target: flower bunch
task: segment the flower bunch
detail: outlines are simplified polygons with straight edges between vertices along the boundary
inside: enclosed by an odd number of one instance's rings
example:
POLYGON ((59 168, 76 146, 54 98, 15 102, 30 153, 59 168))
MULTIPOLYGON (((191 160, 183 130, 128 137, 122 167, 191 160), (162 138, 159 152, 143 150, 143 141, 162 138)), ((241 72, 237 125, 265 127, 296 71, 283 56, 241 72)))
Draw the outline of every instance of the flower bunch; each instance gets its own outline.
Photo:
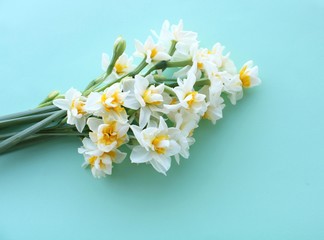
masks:
POLYGON ((111 174, 113 165, 122 162, 127 154, 121 150, 121 146, 126 145, 131 149, 130 158, 132 163, 144 163, 151 164, 154 169, 160 173, 165 174, 169 170, 173 158, 179 164, 181 157, 188 158, 190 146, 194 143, 193 132, 198 127, 200 119, 206 119, 215 124, 222 116, 222 111, 225 106, 224 97, 228 98, 231 104, 235 105, 243 96, 243 89, 252 87, 261 83, 258 74, 258 67, 253 65, 252 61, 248 61, 238 71, 229 54, 224 54, 224 48, 220 43, 216 43, 211 49, 201 48, 197 39, 197 33, 184 30, 182 20, 175 26, 165 20, 159 33, 152 31, 153 37, 149 36, 145 42, 135 41, 136 51, 133 55, 142 59, 136 67, 132 58, 125 53, 126 45, 125 41, 120 37, 115 41, 113 53, 110 59, 107 54, 102 54, 102 66, 104 73, 89 83, 85 90, 81 91, 71 88, 64 95, 54 91, 40 104, 39 108, 25 112, 11 115, 0 118, 0 127, 18 124, 35 123, 19 133, 11 133, 1 136, 3 140, 0 144, 0 152, 32 139, 44 136, 69 135, 81 136, 83 145, 78 150, 84 157, 83 167, 89 166, 94 177, 103 177, 111 174))

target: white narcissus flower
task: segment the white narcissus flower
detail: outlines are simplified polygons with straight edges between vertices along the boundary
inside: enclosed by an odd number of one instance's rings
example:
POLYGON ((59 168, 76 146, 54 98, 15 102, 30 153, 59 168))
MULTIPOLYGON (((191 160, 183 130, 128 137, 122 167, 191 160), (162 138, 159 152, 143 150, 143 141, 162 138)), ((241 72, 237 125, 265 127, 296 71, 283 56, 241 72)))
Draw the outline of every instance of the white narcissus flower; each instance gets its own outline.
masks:
POLYGON ((140 145, 134 147, 131 153, 130 158, 133 163, 149 163, 153 166, 155 170, 165 175, 169 169, 171 165, 171 156, 175 156, 181 152, 181 147, 177 141, 177 140, 181 134, 180 130, 176 128, 169 128, 161 116, 160 122, 158 127, 148 127, 144 130, 137 126, 132 124, 131 128, 136 138, 140 145))
POLYGON ((82 94, 82 93, 77 90, 73 88, 70 88, 64 95, 65 99, 55 99, 53 102, 54 105, 63 110, 67 110, 67 123, 71 125, 75 125, 78 131, 82 132, 85 126, 86 122, 86 120, 89 115, 84 108, 86 99, 82 94))
POLYGON ((94 177, 99 178, 104 177, 107 175, 111 175, 112 171, 113 163, 121 163, 125 158, 127 154, 122 152, 117 149, 114 149, 109 152, 104 152, 98 149, 96 144, 88 138, 85 138, 82 140, 83 146, 78 149, 78 153, 83 154, 85 160, 83 164, 81 165, 84 167, 90 166, 91 167, 91 171, 94 177))
POLYGON ((253 66, 253 61, 249 61, 244 64, 239 73, 240 80, 242 81, 242 86, 246 88, 253 87, 258 85, 262 82, 261 81, 258 76, 258 68, 257 66, 253 66))
POLYGON ((152 62, 162 61, 164 60, 168 60, 171 58, 170 55, 169 55, 161 44, 155 44, 152 38, 153 37, 148 37, 145 43, 143 44, 139 41, 136 40, 135 43, 136 50, 135 55, 141 56, 142 57, 146 57, 146 61, 149 65, 152 62))
POLYGON ((227 95, 230 101, 233 105, 235 105, 237 101, 241 99, 243 96, 243 92, 242 83, 240 79, 238 74, 234 74, 234 75, 227 72, 220 72, 214 73, 214 72, 209 76, 209 80, 210 80, 212 85, 222 83, 223 85, 223 92, 227 93, 227 95))
POLYGON ((135 75, 135 79, 127 79, 124 83, 124 89, 129 91, 130 93, 126 98, 124 104, 125 107, 136 110, 140 109, 139 118, 139 126, 142 128, 148 123, 152 114, 155 118, 159 118, 161 112, 165 112, 164 105, 165 98, 168 98, 167 94, 164 93, 164 83, 157 86, 151 85, 150 86, 150 82, 153 82, 153 76, 149 74, 146 78, 139 75, 135 75))
POLYGON ((168 48, 170 48, 171 42, 174 41, 176 42, 176 47, 177 51, 180 51, 185 54, 189 49, 192 44, 198 43, 197 38, 197 33, 190 31, 184 31, 183 28, 183 22, 181 19, 178 24, 179 25, 171 25, 170 27, 170 22, 166 20, 163 24, 159 35, 154 32, 153 32, 158 38, 160 43, 162 44, 168 48))
MULTIPOLYGON (((182 133, 182 135, 188 138, 188 137, 192 137, 194 129, 198 127, 198 124, 200 120, 200 116, 191 112, 187 111, 186 110, 182 108, 174 115, 174 117, 173 121, 175 122, 176 126, 182 133)), ((195 141, 189 141, 193 143, 195 141)))
POLYGON ((107 116, 113 117, 117 120, 127 122, 127 114, 125 108, 123 107, 124 101, 128 93, 123 91, 120 83, 116 83, 111 86, 105 89, 103 93, 91 92, 87 100, 85 107, 86 111, 96 116, 105 117, 109 117, 107 116))
POLYGON ((180 109, 174 116, 173 120, 176 124, 176 128, 180 130, 182 134, 178 135, 177 141, 181 147, 181 150, 179 154, 175 155, 175 158, 178 164, 180 163, 180 159, 179 155, 180 155, 185 158, 189 158, 189 147, 193 144, 194 144, 195 140, 193 136, 194 129, 198 127, 198 123, 200 120, 200 116, 198 116, 198 115, 185 110, 186 109, 180 109))
POLYGON ((129 124, 125 123, 119 122, 113 119, 105 119, 105 120, 92 117, 88 119, 87 124, 92 132, 89 133, 90 138, 93 142, 97 144, 99 150, 105 152, 109 152, 127 142, 128 142, 128 137, 127 132, 129 128, 129 124))
MULTIPOLYGON (((204 114, 207 109, 207 105, 205 101, 206 96, 194 90, 194 85, 196 81, 196 78, 194 74, 189 72, 187 78, 183 80, 182 81, 179 77, 178 80, 178 86, 174 88, 174 91, 178 97, 179 103, 178 105, 189 111, 199 115, 200 117, 204 114)), ((167 107, 168 108, 174 107, 169 105, 167 107)))
POLYGON ((222 83, 220 81, 216 82, 212 82, 210 87, 206 86, 203 87, 200 91, 206 95, 207 97, 207 105, 208 103, 207 111, 204 113, 203 118, 207 119, 212 121, 213 124, 215 124, 217 120, 221 119, 223 117, 222 112, 222 111, 225 106, 225 104, 223 104, 224 100, 221 96, 222 91, 223 87, 222 83))
POLYGON ((220 68, 222 66, 223 58, 223 51, 225 47, 220 44, 221 43, 216 43, 212 48, 212 49, 208 51, 209 57, 212 62, 216 64, 217 68, 220 68))
POLYGON ((201 77, 201 72, 204 71, 205 67, 205 64, 208 63, 212 64, 212 61, 211 61, 209 52, 207 48, 198 48, 194 50, 193 55, 193 59, 192 57, 193 62, 197 67, 197 72, 199 72, 197 79, 201 77))
MULTIPOLYGON (((110 79, 116 79, 130 72, 134 69, 134 66, 132 65, 133 61, 133 59, 132 57, 128 57, 127 54, 123 53, 117 60, 114 66, 114 68, 112 74, 113 76, 110 77, 110 79)), ((105 53, 103 53, 102 56, 102 68, 105 72, 106 71, 110 63, 108 55, 105 53)))
POLYGON ((216 54, 212 54, 211 51, 206 48, 199 48, 198 44, 193 44, 190 48, 189 52, 189 56, 187 56, 185 60, 192 59, 192 64, 190 67, 189 65, 182 68, 173 74, 174 77, 183 77, 187 75, 191 72, 195 75, 197 79, 201 78, 201 77, 205 71, 206 72, 208 76, 210 70, 217 71, 218 71, 218 67, 217 64, 221 64, 219 58, 216 54))

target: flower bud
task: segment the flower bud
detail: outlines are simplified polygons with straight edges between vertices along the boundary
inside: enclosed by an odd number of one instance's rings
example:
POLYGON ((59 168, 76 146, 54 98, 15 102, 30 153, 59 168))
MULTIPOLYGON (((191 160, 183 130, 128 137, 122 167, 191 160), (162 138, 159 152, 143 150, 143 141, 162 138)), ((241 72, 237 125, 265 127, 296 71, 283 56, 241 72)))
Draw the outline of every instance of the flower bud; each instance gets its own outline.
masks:
POLYGON ((60 93, 56 90, 55 90, 51 92, 47 97, 48 100, 52 100, 56 98, 60 93))
POLYGON ((116 55, 117 60, 119 56, 121 56, 124 52, 126 48, 126 42, 122 37, 118 37, 115 42, 114 45, 114 55, 116 55))
POLYGON ((126 42, 122 37, 118 37, 115 42, 114 44, 113 51, 113 55, 110 63, 108 67, 106 72, 106 76, 109 76, 113 70, 115 64, 118 59, 124 52, 126 48, 126 42))
POLYGON ((55 90, 56 91, 52 91, 40 104, 42 104, 50 102, 59 96, 60 93, 59 92, 55 90))

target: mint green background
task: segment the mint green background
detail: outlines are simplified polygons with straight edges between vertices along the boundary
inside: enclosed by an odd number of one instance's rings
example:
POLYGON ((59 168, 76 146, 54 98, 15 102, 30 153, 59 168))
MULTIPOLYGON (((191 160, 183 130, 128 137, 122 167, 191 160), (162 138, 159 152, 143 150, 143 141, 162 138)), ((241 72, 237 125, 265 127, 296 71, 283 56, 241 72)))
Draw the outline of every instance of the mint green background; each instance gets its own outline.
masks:
POLYGON ((187 29, 198 31, 202 46, 211 47, 214 42, 219 41, 225 45, 238 65, 252 58, 259 67, 263 85, 246 93, 244 99, 235 107, 228 105, 224 112, 224 118, 214 126, 207 122, 203 122, 195 135, 197 142, 192 148, 190 160, 182 160, 180 167, 174 164, 166 177, 157 173, 149 166, 144 165, 136 166, 126 162, 115 167, 113 176, 100 180, 93 179, 89 171, 80 168, 83 158, 75 152, 80 144, 78 139, 58 139, 30 147, 24 150, 0 156, 0 239, 98 239, 295 239, 324 239, 324 103, 323 99, 324 29, 324 4, 323 0, 293 1, 187 1, 176 3, 172 0, 156 1, 36 1, 1 0, 0 5, 0 78, 1 85, 0 104, 1 114, 33 108, 50 90, 57 89, 64 91, 72 86, 81 89, 94 77, 101 73, 100 63, 102 51, 110 52, 115 37, 121 34, 128 40, 128 53, 133 52, 133 38, 144 40, 151 29, 159 29, 165 18, 175 22, 182 18, 187 29))

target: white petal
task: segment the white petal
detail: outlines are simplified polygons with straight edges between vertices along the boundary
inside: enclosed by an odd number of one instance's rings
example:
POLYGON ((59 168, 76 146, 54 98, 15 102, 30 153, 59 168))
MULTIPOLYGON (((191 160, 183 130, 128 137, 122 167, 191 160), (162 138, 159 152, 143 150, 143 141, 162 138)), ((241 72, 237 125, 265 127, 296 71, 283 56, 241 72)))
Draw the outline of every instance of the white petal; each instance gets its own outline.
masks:
POLYGON ((86 111, 92 113, 96 112, 100 110, 102 106, 101 103, 101 94, 96 92, 91 92, 87 99, 86 103, 84 108, 85 108, 86 111))
POLYGON ((65 98, 71 102, 76 98, 78 98, 82 95, 81 92, 80 92, 77 90, 73 88, 70 88, 65 94, 65 98))
POLYGON ((135 82, 134 86, 135 90, 137 90, 139 94, 141 94, 146 90, 149 85, 149 83, 148 79, 139 75, 136 75, 135 78, 135 82))
POLYGON ((161 115, 160 119, 159 128, 161 130, 167 130, 168 128, 168 127, 165 121, 161 115))
POLYGON ((171 165, 171 159, 170 157, 166 157, 162 155, 155 154, 153 157, 153 160, 150 161, 151 164, 155 170, 165 175, 166 175, 166 173, 169 169, 171 165))
POLYGON ((170 55, 164 52, 158 52, 154 57, 153 59, 156 61, 161 61, 168 60, 172 57, 170 55))
POLYGON ((140 108, 141 105, 140 104, 137 99, 136 99, 134 94, 129 94, 125 99, 123 105, 124 106, 128 108, 136 110, 140 108))
POLYGON ((69 104, 68 100, 64 99, 55 99, 53 102, 54 105, 63 110, 68 110, 70 107, 70 102, 69 104))
POLYGON ((126 158, 127 154, 118 150, 118 149, 115 150, 116 154, 116 158, 114 159, 115 163, 120 163, 126 158))
POLYGON ((134 147, 131 153, 130 158, 132 163, 143 163, 147 162, 151 160, 150 153, 150 152, 146 150, 146 149, 141 146, 137 146, 135 147, 134 147))
POLYGON ((176 154, 180 153, 181 149, 180 145, 175 141, 173 140, 168 141, 170 142, 170 145, 168 149, 167 147, 167 151, 165 155, 168 156, 172 156, 176 154))
POLYGON ((151 114, 151 112, 149 108, 147 107, 142 107, 140 110, 139 125, 142 128, 146 127, 145 126, 149 121, 151 114))
POLYGON ((135 125, 131 125, 130 127, 132 131, 134 134, 134 135, 139 143, 140 143, 141 146, 146 147, 147 147, 147 145, 144 140, 142 134, 142 128, 139 128, 141 127, 135 125))
POLYGON ((75 124, 77 129, 81 134, 86 124, 86 117, 81 117, 79 120, 78 118, 75 124))
POLYGON ((134 78, 128 77, 127 77, 123 79, 122 82, 122 87, 123 91, 129 91, 133 92, 134 90, 134 86, 135 82, 134 78))
POLYGON ((89 127, 91 131, 96 132, 98 131, 98 127, 102 124, 103 124, 103 120, 101 119, 91 117, 91 118, 88 119, 87 124, 89 127))
POLYGON ((106 53, 102 53, 102 67, 103 71, 106 71, 108 67, 110 62, 109 63, 109 58, 107 54, 106 53))
POLYGON ((98 145, 98 149, 104 152, 109 152, 113 150, 117 145, 117 142, 116 141, 112 142, 112 143, 108 145, 102 144, 99 143, 98 145))
POLYGON ((143 45, 140 41, 136 40, 135 41, 135 47, 137 52, 141 53, 145 53, 145 50, 143 45))

